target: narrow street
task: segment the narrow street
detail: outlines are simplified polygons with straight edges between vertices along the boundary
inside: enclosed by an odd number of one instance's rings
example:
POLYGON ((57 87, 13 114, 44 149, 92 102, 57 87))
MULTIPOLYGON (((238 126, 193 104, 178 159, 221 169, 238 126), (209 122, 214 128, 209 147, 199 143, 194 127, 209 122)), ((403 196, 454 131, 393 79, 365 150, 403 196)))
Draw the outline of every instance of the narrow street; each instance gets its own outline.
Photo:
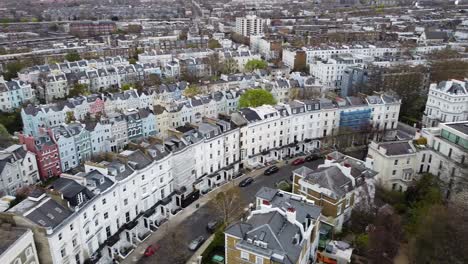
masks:
POLYGON ((253 203, 256 192, 263 186, 276 188, 275 183, 284 180, 289 180, 293 170, 303 165, 314 168, 323 163, 323 159, 318 161, 308 162, 299 166, 291 166, 290 163, 280 167, 279 172, 269 176, 263 176, 263 169, 254 171, 227 184, 208 194, 201 198, 172 218, 157 231, 146 241, 138 246, 130 256, 125 259, 122 263, 140 263, 175 264, 175 260, 170 256, 174 256, 174 248, 181 250, 176 254, 183 255, 188 260, 194 252, 188 251, 188 244, 195 238, 202 235, 207 239, 210 234, 206 231, 206 226, 208 222, 219 217, 213 214, 214 212, 206 203, 214 197, 217 192, 224 190, 230 187, 229 185, 236 185, 244 178, 250 176, 256 179, 251 185, 240 189, 244 199, 253 203), (149 245, 160 245, 161 247, 152 257, 144 257, 143 254, 146 247, 149 245), (177 239, 170 238, 176 229, 181 236, 177 239), (197 210, 195 205, 203 200, 205 200, 203 205, 197 210), (172 246, 164 246, 170 244, 172 246), (177 243, 177 245, 172 244, 177 243))

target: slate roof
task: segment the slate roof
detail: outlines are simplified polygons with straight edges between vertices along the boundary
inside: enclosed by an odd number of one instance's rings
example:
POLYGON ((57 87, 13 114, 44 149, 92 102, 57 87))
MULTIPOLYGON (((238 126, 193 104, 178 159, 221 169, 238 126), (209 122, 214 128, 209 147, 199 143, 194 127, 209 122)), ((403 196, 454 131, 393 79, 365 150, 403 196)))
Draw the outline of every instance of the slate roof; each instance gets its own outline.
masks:
POLYGON ((249 108, 244 108, 239 110, 242 114, 249 122, 253 122, 261 120, 260 116, 253 110, 249 108))
MULTIPOLYGON (((0 241, 0 257, 5 252, 11 247, 13 246, 16 241, 20 239, 23 235, 25 235, 28 230, 29 229, 23 228, 15 227, 12 227, 8 228, 4 228, 0 229, 0 237, 2 238, 0 241)), ((15 254, 19 252, 14 252, 15 254)))
POLYGON ((225 233, 242 238, 242 239, 236 246, 271 258, 279 263, 290 264, 297 263, 302 247, 299 245, 293 243, 294 236, 298 233, 301 233, 299 227, 289 222, 284 216, 277 212, 271 212, 263 214, 253 214, 245 223, 235 224, 227 228, 225 233), (250 243, 247 240, 248 238, 262 241, 267 244, 266 248, 260 247, 250 243), (282 261, 273 258, 282 258, 282 261))
POLYGON ((425 31, 426 38, 429 39, 435 39, 440 40, 438 39, 446 40, 448 39, 448 35, 447 32, 439 31, 425 31))
POLYGON ((331 167, 324 167, 313 170, 306 167, 302 167, 294 171, 294 172, 304 176, 304 180, 311 184, 315 184, 330 191, 330 193, 322 193, 334 199, 339 199, 343 197, 350 191, 354 189, 353 184, 350 178, 343 174, 343 172, 336 166, 331 167))
POLYGON ((58 226, 73 213, 71 210, 61 205, 51 198, 47 197, 42 199, 47 199, 46 202, 34 208, 34 209, 24 216, 33 222, 40 226, 54 228, 58 226))
POLYGON ((84 202, 91 199, 94 195, 84 186, 80 184, 73 180, 61 177, 55 181, 50 185, 50 188, 61 193, 66 200, 69 201, 72 206, 76 206, 79 204, 77 196, 81 193, 83 194, 83 202, 84 202))
POLYGON ((381 143, 379 144, 379 148, 387 149, 386 150, 386 155, 389 156, 406 155, 410 154, 414 154, 415 152, 409 143, 410 142, 402 141, 399 141, 395 142, 389 142, 381 143))

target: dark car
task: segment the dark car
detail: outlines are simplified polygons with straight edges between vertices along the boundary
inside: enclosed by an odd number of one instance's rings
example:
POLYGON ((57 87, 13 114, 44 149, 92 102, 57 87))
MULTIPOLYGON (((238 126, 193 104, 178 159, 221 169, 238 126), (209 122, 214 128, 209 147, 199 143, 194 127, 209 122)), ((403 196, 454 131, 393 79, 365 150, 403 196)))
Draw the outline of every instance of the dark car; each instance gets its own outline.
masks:
POLYGON ((200 236, 195 239, 191 241, 188 247, 191 251, 195 251, 196 250, 202 245, 205 240, 206 239, 202 236, 200 236))
POLYGON ((276 166, 272 166, 268 168, 264 171, 264 175, 270 175, 279 171, 279 168, 276 166))
POLYGON ((292 165, 299 165, 304 163, 306 161, 302 158, 297 158, 299 159, 295 159, 292 163, 292 165))
POLYGON ((214 233, 214 232, 218 226, 219 224, 218 220, 213 220, 209 222, 208 223, 206 229, 207 227, 207 229, 210 233, 214 233))
POLYGON ((316 154, 314 154, 307 156, 305 159, 305 161, 309 162, 310 161, 315 161, 320 159, 321 158, 320 156, 316 154))
POLYGON ((254 180, 252 177, 248 177, 246 178, 239 183, 239 187, 245 187, 251 184, 254 180))

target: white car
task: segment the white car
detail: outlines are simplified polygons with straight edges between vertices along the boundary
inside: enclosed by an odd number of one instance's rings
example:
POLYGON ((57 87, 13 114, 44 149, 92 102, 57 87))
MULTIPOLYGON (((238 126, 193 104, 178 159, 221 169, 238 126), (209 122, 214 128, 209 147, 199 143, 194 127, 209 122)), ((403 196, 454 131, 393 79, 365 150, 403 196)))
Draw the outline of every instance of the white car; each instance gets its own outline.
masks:
POLYGON ((205 240, 206 239, 202 236, 199 236, 190 243, 188 248, 192 251, 194 251, 198 249, 203 243, 205 240))

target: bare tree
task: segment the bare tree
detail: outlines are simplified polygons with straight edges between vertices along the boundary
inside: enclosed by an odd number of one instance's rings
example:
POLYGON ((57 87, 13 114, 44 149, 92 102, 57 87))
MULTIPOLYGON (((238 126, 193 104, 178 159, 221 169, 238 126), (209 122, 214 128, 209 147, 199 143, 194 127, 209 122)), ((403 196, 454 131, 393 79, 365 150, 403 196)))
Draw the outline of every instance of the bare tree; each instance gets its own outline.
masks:
POLYGON ((225 59, 222 64, 222 73, 227 74, 233 74, 237 72, 238 72, 237 61, 231 58, 227 58, 229 59, 225 59))
POLYGON ((211 74, 214 76, 218 76, 220 73, 222 69, 222 65, 220 62, 219 54, 216 51, 216 53, 209 55, 207 59, 207 62, 210 68, 211 74))
POLYGON ((379 263, 386 263, 391 264, 398 251, 402 237, 402 232, 401 217, 395 213, 391 212, 392 213, 380 213, 377 217, 375 226, 369 234, 369 248, 367 253, 370 264, 379 263))
POLYGON ((214 210, 220 214, 225 224, 227 225, 239 218, 242 215, 244 206, 247 204, 242 198, 240 193, 240 189, 236 186, 223 192, 219 192, 216 196, 212 201, 211 205, 214 210))

